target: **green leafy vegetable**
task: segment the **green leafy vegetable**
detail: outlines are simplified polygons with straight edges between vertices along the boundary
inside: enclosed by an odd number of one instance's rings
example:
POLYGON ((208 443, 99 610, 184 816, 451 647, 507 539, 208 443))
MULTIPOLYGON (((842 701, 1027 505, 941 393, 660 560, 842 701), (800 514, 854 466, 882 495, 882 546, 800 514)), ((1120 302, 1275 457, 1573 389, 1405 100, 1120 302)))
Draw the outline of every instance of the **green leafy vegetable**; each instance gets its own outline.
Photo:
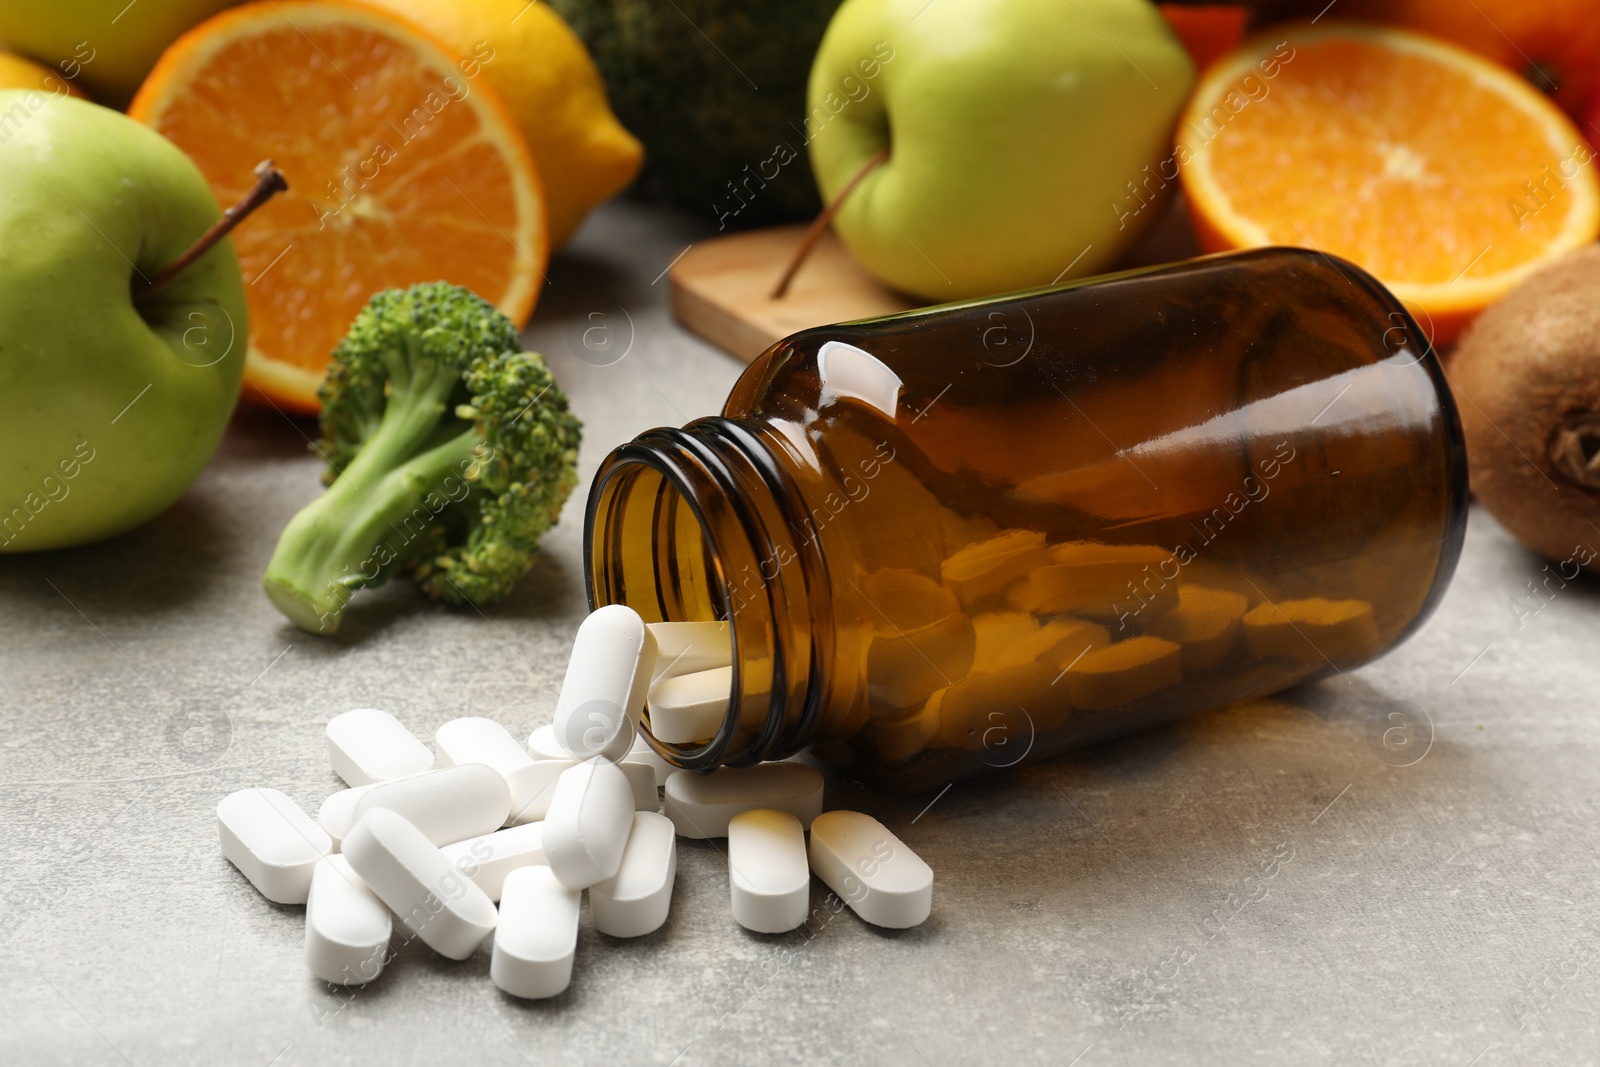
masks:
POLYGON ((333 632, 353 591, 381 582, 398 569, 409 570, 427 596, 480 605, 503 599, 532 565, 540 538, 553 523, 577 482, 576 457, 582 427, 539 354, 523 352, 516 327, 488 303, 464 288, 440 282, 373 295, 337 348, 321 391, 325 494, 296 515, 284 530, 262 582, 271 601, 292 621, 311 632, 333 632))

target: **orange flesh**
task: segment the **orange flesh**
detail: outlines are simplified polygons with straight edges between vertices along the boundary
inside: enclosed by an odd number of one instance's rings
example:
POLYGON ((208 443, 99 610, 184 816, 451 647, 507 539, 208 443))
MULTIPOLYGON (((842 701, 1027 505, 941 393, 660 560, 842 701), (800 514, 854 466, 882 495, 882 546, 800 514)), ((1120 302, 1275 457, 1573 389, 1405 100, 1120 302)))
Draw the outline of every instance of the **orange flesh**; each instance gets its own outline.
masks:
POLYGON ((1487 276, 1511 269, 1543 252, 1567 224, 1560 165, 1576 145, 1554 146, 1545 130, 1467 74, 1422 57, 1408 55, 1404 68, 1396 67, 1392 53, 1352 40, 1334 40, 1300 49, 1272 83, 1264 106, 1248 105, 1219 131, 1212 146, 1212 168, 1224 193, 1270 233, 1273 243, 1308 245, 1352 258, 1376 275, 1421 284, 1447 284, 1459 276, 1487 276), (1296 152, 1289 167, 1280 146, 1306 144, 1306 130, 1314 130, 1315 152, 1296 152), (1552 204, 1543 210, 1526 184, 1546 181, 1540 196, 1552 204), (1510 202, 1525 204, 1520 227, 1510 202))
MULTIPOLYGON (((332 349, 374 291, 442 278, 482 294, 521 325, 530 313, 545 255, 542 209, 532 162, 508 118, 499 124, 485 83, 462 76, 445 53, 423 56, 412 40, 386 32, 382 18, 357 8, 349 22, 320 23, 274 14, 302 6, 283 4, 241 9, 254 17, 221 16, 245 27, 214 45, 202 39, 187 50, 201 55, 197 69, 155 73, 132 110, 194 157, 223 205, 232 203, 251 186, 256 163, 271 157, 291 185, 235 231, 233 238, 249 293, 252 355, 320 378, 332 349), (529 210, 536 214, 532 241, 526 240, 529 210)), ((305 410, 305 396, 281 397, 305 410)), ((270 384, 251 382, 271 394, 270 384)))

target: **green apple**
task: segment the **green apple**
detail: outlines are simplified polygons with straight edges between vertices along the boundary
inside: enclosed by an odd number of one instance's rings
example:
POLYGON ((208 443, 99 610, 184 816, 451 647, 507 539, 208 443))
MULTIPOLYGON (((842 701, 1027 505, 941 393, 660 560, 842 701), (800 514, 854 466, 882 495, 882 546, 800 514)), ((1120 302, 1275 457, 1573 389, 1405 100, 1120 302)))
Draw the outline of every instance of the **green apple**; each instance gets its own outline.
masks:
POLYGON ((832 19, 811 70, 806 125, 811 160, 824 200, 831 200, 885 146, 890 157, 858 183, 833 221, 836 233, 859 261, 886 284, 924 299, 944 301, 1027 288, 1102 271, 1159 215, 1155 202, 1177 183, 1161 175, 1177 116, 1194 80, 1193 64, 1153 4, 1140 0, 846 0, 832 19))
POLYGON ((92 103, 33 90, 0 90, 0 373, 0 553, 57 548, 103 539, 144 522, 171 504, 195 478, 214 452, 238 396, 247 342, 246 291, 230 241, 221 242, 148 297, 136 297, 134 288, 180 257, 221 215, 216 200, 197 167, 177 148, 143 124, 92 103))
POLYGON ((192 27, 239 0, 77 0, 5 0, 0 5, 0 45, 56 69, 101 102, 124 108, 166 47, 192 27))

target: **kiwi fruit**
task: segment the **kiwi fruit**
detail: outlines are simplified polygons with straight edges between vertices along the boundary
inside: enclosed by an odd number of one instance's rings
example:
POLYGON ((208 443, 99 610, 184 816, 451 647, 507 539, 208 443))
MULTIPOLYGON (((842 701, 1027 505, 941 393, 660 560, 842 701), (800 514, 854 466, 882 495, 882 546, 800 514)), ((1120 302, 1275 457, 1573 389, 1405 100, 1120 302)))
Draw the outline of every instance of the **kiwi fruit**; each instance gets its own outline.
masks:
POLYGON ((1458 400, 1468 452, 1472 491, 1480 503, 1523 545, 1553 560, 1574 562, 1600 572, 1595 546, 1600 546, 1600 245, 1573 252, 1536 271, 1474 321, 1447 364, 1447 374, 1458 400))

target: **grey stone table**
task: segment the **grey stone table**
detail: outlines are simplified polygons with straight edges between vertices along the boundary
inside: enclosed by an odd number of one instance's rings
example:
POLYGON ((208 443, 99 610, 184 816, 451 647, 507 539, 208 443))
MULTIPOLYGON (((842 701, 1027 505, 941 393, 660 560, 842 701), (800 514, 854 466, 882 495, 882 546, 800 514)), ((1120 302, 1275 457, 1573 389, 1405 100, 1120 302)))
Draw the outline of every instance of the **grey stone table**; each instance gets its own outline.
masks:
MULTIPOLYGON (((549 716, 573 629, 582 616, 581 499, 575 497, 531 576, 511 601, 481 615, 431 606, 403 584, 359 596, 337 641, 286 626, 257 587, 277 530, 319 489, 303 423, 252 410, 238 417, 216 460, 179 504, 144 529, 98 547, 0 563, 0 1063, 297 1065, 330 1063, 939 1064, 986 1062, 1061 1064, 1579 1063, 1600 1060, 1600 737, 1597 585, 1573 582, 1532 614, 1512 612, 1542 565, 1474 511, 1459 575, 1432 623, 1389 657, 1352 675, 920 797, 888 798, 831 782, 829 804, 873 811, 931 863, 937 877, 933 919, 918 929, 886 934, 844 912, 784 937, 747 934, 730 919, 725 859, 712 843, 683 842, 671 919, 657 935, 619 942, 583 929, 572 989, 552 1003, 518 1003, 489 984, 486 949, 456 964, 409 945, 371 987, 338 991, 308 978, 301 964, 303 909, 267 904, 218 853, 214 805, 241 786, 274 785, 311 810, 337 785, 324 760, 322 724, 348 706, 391 707, 423 738, 452 716, 487 714, 523 734, 549 716)), ((687 222, 622 204, 600 213, 555 264, 529 339, 548 356, 587 426, 581 464, 586 478, 609 448, 646 428, 715 412, 740 367, 672 325, 660 273, 702 231, 687 222)))

